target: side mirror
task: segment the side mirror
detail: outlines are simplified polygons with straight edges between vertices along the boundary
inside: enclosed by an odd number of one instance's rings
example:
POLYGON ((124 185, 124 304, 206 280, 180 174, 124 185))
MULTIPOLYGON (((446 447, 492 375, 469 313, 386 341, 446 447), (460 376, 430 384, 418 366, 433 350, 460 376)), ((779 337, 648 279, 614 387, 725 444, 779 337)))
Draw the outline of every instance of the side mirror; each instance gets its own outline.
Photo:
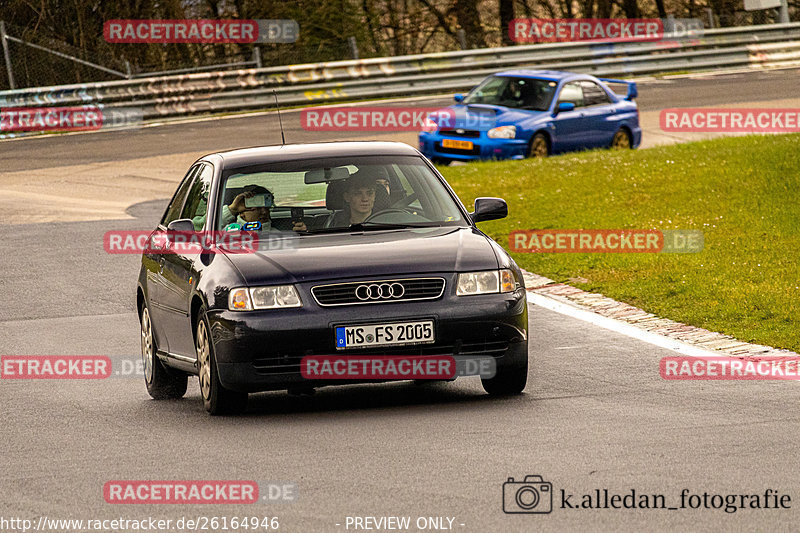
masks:
POLYGON ((508 216, 508 210, 507 203, 502 198, 488 197, 476 198, 474 205, 475 212, 469 214, 474 223, 491 220, 500 219, 504 218, 508 216))
POLYGON ((464 96, 462 93, 458 93, 454 95, 454 99, 456 103, 460 103, 464 100, 464 96))
POLYGON ((173 238, 176 233, 191 233, 195 232, 194 224, 191 219, 180 219, 172 221, 168 224, 167 229, 166 236, 168 241, 172 242, 173 238))
POLYGON ((571 111, 575 109, 575 104, 570 102, 559 102, 556 109, 556 114, 560 113, 561 112, 571 111))

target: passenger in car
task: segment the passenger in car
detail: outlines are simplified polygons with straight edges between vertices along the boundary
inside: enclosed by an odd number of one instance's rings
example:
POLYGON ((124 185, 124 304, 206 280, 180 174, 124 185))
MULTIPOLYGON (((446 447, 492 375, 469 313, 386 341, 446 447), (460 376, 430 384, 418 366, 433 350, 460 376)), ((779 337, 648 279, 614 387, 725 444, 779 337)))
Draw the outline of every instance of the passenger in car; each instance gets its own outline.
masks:
MULTIPOLYGON (((222 226, 225 227, 234 222, 243 225, 249 222, 261 222, 262 226, 262 231, 268 231, 273 229, 270 213, 270 208, 274 206, 274 197, 273 193, 264 187, 259 185, 252 184, 244 187, 244 192, 237 195, 229 205, 223 206, 221 214, 221 218, 222 226), (257 198, 259 199, 257 207, 246 207, 246 199, 257 198)), ((302 221, 295 222, 292 229, 295 231, 306 231, 306 225, 302 221)))

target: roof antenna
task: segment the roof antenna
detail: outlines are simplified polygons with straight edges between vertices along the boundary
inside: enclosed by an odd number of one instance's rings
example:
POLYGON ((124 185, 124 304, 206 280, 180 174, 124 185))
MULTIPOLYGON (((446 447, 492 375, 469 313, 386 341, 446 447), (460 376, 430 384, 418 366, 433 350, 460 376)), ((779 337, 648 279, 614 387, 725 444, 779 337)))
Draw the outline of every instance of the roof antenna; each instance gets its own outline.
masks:
POLYGON ((282 141, 282 145, 285 145, 285 139, 281 116, 280 114, 280 110, 276 91, 273 88, 273 92, 275 99, 277 112, 279 119, 282 141))

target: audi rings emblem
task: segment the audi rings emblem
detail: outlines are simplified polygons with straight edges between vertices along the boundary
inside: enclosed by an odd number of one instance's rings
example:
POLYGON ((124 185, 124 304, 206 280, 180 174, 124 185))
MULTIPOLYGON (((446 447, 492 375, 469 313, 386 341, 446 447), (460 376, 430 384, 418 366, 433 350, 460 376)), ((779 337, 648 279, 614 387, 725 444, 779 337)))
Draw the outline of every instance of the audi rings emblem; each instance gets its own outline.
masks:
POLYGON ((405 292, 404 286, 396 282, 394 283, 368 284, 359 285, 356 289, 355 294, 358 299, 362 301, 375 300, 385 300, 402 298, 405 292))

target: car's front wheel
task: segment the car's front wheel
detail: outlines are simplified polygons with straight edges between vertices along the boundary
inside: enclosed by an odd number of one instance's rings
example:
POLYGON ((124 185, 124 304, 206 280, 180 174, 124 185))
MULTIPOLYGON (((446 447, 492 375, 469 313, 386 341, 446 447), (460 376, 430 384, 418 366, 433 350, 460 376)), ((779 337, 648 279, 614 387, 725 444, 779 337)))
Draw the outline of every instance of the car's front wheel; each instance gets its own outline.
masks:
POLYGON ((195 340, 201 393, 205 409, 212 415, 236 414, 245 411, 247 404, 248 394, 244 392, 233 391, 226 388, 220 383, 213 345, 210 336, 210 329, 205 311, 201 308, 197 321, 195 340))
POLYGON ((482 385, 485 391, 491 395, 515 395, 521 393, 524 389, 527 383, 528 364, 526 359, 523 365, 505 366, 498 366, 494 377, 490 378, 482 378, 482 385))
POLYGON ((532 139, 529 146, 528 157, 532 158, 535 157, 547 157, 550 153, 550 146, 547 137, 544 133, 537 133, 532 139))
POLYGON ((152 321, 147 305, 143 302, 140 314, 141 336, 141 348, 145 381, 148 393, 155 400, 177 399, 181 398, 186 394, 188 377, 185 373, 168 370, 159 359, 157 355, 157 348, 152 321))

